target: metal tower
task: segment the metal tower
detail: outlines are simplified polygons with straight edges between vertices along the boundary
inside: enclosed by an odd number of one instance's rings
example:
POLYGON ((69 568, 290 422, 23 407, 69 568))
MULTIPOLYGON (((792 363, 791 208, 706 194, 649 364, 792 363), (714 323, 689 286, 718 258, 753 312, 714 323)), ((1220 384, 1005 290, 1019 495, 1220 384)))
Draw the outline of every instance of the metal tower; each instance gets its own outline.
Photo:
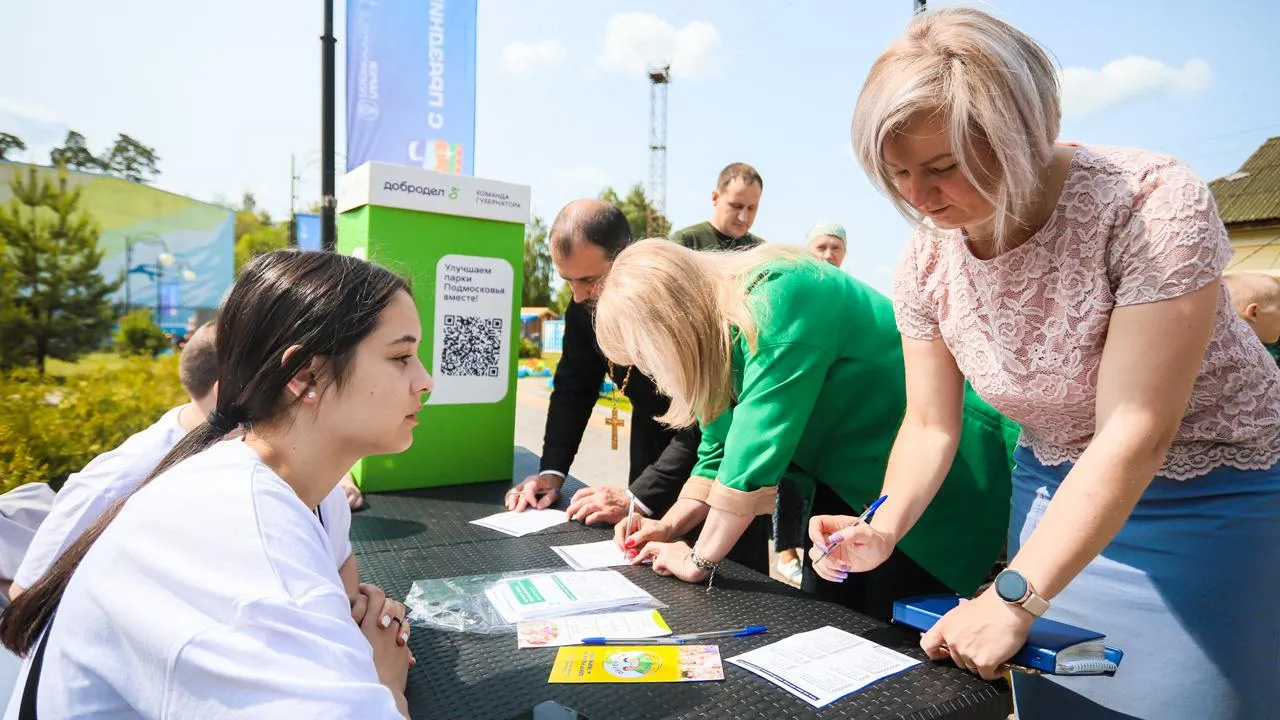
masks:
POLYGON ((651 67, 647 73, 651 83, 650 102, 650 166, 648 194, 649 198, 649 216, 647 220, 646 236, 666 235, 671 228, 658 226, 665 221, 666 179, 667 106, 667 90, 670 79, 670 63, 657 67, 651 67))
POLYGON ((925 12, 926 8, 926 0, 914 0, 914 14, 919 14, 925 12))

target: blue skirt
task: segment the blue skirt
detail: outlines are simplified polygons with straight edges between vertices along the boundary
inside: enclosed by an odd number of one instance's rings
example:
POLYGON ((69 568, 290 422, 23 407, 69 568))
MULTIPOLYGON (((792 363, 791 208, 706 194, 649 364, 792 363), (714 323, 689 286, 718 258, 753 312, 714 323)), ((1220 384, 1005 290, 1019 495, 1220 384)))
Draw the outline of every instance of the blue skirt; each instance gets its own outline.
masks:
MULTIPOLYGON (((1280 479, 1280 465, 1264 471, 1244 471, 1223 467, 1186 482, 1156 477, 1117 536, 1054 601, 1046 616, 1106 634, 1106 643, 1125 652, 1115 677, 1078 677, 1014 676, 1015 703, 1022 720, 1067 718, 1240 719, 1280 718, 1280 479)), ((1011 558, 1034 529, 1072 464, 1047 467, 1021 446, 1016 450, 1008 544, 1011 558)))

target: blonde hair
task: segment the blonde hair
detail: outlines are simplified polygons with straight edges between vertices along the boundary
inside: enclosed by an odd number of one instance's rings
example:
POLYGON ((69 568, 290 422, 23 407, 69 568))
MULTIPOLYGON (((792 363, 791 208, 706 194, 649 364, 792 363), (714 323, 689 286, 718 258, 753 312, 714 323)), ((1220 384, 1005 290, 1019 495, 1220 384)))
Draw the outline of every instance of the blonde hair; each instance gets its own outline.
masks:
POLYGON ((1237 313, 1242 313, 1249 304, 1257 304, 1268 309, 1280 308, 1280 279, 1267 273, 1254 271, 1225 272, 1223 278, 1226 283, 1231 302, 1237 313))
POLYGON ((734 343, 740 335, 755 350, 761 313, 768 309, 749 300, 749 291, 764 264, 777 260, 807 261, 797 249, 766 244, 747 251, 708 252, 695 251, 663 239, 645 239, 622 250, 602 283, 594 318, 598 345, 611 362, 633 366, 651 377, 661 392, 671 398, 670 409, 657 420, 672 427, 685 427, 700 420, 711 421, 727 408, 733 396, 731 357, 734 343))
POLYGON ((924 217, 910 206, 899 192, 882 154, 886 141, 912 120, 937 114, 947 122, 958 166, 968 181, 996 209, 995 242, 997 251, 1008 247, 1017 228, 1027 226, 1050 161, 1062 118, 1058 70, 1046 50, 1024 32, 980 10, 960 6, 925 12, 912 20, 903 35, 876 60, 859 96, 852 121, 852 147, 867 175, 910 221, 921 224, 924 217), (998 165, 990 182, 978 178, 976 155, 989 151, 998 165))

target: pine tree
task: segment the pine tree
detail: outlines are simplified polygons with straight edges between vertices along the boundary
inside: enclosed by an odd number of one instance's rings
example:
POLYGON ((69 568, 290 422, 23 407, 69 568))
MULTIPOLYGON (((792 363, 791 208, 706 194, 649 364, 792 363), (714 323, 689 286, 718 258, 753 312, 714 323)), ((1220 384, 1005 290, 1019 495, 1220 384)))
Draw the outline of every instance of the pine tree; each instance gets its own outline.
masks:
POLYGON ((104 254, 98 247, 99 232, 93 219, 78 209, 82 191, 69 187, 66 175, 41 180, 32 167, 25 181, 17 174, 9 184, 14 195, 7 208, 0 208, 0 236, 4 238, 5 252, 0 264, 12 276, 14 305, 18 316, 0 328, 11 364, 33 365, 43 374, 47 358, 71 361, 98 347, 109 337, 115 313, 109 298, 121 282, 107 282, 98 271, 104 254))
POLYGON ((612 187, 606 187, 600 194, 599 198, 617 206, 627 219, 631 228, 633 241, 654 237, 666 237, 671 229, 670 222, 664 215, 657 213, 648 199, 642 184, 636 183, 629 191, 625 198, 619 196, 612 187))

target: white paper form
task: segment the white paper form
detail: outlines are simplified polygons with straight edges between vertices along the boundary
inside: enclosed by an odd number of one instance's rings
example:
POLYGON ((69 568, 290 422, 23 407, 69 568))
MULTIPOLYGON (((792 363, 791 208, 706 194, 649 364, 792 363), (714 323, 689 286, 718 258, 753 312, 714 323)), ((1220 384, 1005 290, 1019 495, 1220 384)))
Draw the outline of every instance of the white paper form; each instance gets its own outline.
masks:
POLYGON ((519 623, 517 627, 518 648, 550 647, 579 644, 583 638, 602 637, 613 639, 638 639, 671 635, 671 630, 656 609, 627 612, 598 614, 519 623))
POLYGON ((563 510, 545 508, 543 509, 528 509, 522 512, 509 511, 499 513, 472 521, 471 523, 517 537, 543 530, 568 521, 566 514, 563 510))
POLYGON ((485 593, 491 603, 507 622, 516 623, 529 620, 564 617, 653 602, 653 597, 616 571, 610 570, 545 573, 504 580, 488 588, 485 593))
POLYGON ((770 680, 815 707, 823 707, 840 698, 884 678, 916 665, 919 661, 873 642, 834 627, 828 626, 815 630, 796 634, 777 642, 728 659, 729 662, 770 680))
POLYGON ((565 546, 554 546, 550 548, 559 555, 572 567, 577 570, 584 570, 626 565, 628 561, 623 552, 612 540, 565 546))

